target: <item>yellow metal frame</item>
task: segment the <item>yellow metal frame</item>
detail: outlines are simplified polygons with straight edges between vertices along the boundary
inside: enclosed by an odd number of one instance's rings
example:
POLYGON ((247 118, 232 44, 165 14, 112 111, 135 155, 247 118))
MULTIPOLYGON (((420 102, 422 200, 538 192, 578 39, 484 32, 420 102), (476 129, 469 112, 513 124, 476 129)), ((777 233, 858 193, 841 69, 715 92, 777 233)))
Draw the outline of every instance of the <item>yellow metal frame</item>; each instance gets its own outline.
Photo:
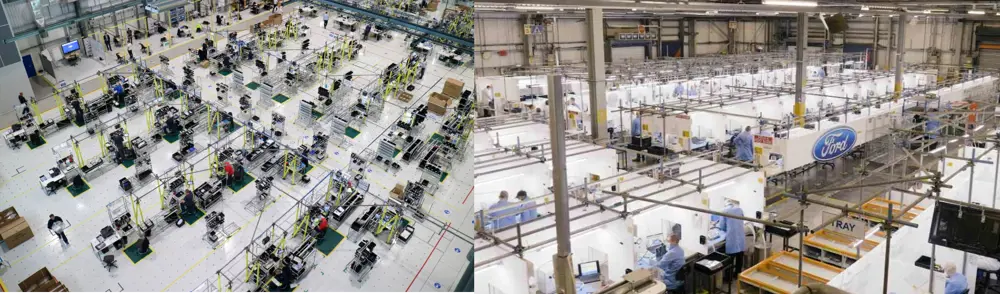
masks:
POLYGON ((104 130, 99 128, 96 131, 99 147, 101 151, 102 157, 106 157, 108 154, 108 152, 104 135, 104 130))
POLYGON ((79 147, 79 142, 75 139, 71 137, 70 139, 72 147, 74 151, 74 153, 77 158, 76 162, 78 163, 78 167, 82 169, 85 165, 85 160, 83 156, 82 157, 82 152, 80 148, 79 147))

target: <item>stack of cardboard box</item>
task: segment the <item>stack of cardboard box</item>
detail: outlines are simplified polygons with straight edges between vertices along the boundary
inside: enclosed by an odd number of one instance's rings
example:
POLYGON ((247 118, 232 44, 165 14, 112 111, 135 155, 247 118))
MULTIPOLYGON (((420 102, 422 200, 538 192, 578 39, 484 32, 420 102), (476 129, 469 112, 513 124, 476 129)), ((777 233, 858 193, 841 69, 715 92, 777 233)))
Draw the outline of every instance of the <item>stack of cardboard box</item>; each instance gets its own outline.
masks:
POLYGON ((440 2, 440 0, 429 0, 428 2, 427 0, 427 5, 425 9, 425 10, 430 11, 436 11, 438 10, 438 6, 440 2))
POLYGON ((68 288, 51 274, 47 268, 44 267, 18 284, 22 292, 69 292, 68 288))
POLYGON ((11 207, 0 212, 0 240, 6 243, 8 249, 12 249, 32 238, 33 234, 25 219, 12 207, 11 207))
POLYGON ((450 78, 447 79, 443 89, 442 89, 441 93, 434 92, 430 95, 427 106, 428 106, 428 111, 441 116, 444 116, 453 99, 457 99, 461 96, 464 86, 464 82, 450 78))
POLYGON ((402 184, 396 184, 392 190, 390 191, 390 195, 391 197, 400 201, 401 201, 405 200, 402 198, 403 192, 404 194, 405 186, 402 184))

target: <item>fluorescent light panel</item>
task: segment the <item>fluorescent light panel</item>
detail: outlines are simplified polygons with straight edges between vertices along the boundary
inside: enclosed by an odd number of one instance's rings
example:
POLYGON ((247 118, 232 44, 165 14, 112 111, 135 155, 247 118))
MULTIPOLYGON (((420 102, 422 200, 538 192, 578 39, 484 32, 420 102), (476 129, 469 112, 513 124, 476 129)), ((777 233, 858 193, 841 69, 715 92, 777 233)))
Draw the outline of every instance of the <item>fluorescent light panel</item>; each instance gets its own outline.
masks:
POLYGON ((981 10, 970 10, 969 9, 968 14, 973 15, 985 15, 985 11, 981 10))
POLYGON ((516 9, 527 10, 554 10, 555 8, 556 7, 538 6, 515 6, 516 9))
POLYGON ((814 7, 818 6, 818 2, 814 1, 788 0, 763 0, 763 5, 774 5, 793 6, 814 7))

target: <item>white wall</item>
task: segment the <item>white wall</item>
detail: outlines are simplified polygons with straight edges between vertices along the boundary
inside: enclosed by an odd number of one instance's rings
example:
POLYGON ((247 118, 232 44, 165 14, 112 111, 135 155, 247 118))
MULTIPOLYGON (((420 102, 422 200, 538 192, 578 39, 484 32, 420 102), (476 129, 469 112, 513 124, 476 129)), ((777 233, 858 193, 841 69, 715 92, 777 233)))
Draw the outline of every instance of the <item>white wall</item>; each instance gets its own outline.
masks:
POLYGON ((27 98, 34 95, 22 62, 16 62, 16 63, 0 68, 0 89, 2 89, 2 95, 0 95, 0 113, 4 113, 4 117, 0 117, 0 125, 8 125, 16 122, 17 117, 13 117, 12 107, 19 104, 17 97, 19 92, 23 92, 27 98))

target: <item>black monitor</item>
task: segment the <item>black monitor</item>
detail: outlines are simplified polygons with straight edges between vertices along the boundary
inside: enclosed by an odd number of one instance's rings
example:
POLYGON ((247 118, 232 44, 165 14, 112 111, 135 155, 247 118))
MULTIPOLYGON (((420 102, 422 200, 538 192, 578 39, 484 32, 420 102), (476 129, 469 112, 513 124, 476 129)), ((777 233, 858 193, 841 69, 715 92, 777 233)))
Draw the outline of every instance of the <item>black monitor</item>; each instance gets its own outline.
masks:
POLYGON ((975 205, 962 206, 941 201, 935 208, 929 236, 930 243, 984 256, 995 258, 1000 257, 1000 218, 1000 211, 975 205))
POLYGON ((78 41, 74 41, 61 45, 63 54, 69 54, 77 51, 80 49, 79 42, 78 41))

